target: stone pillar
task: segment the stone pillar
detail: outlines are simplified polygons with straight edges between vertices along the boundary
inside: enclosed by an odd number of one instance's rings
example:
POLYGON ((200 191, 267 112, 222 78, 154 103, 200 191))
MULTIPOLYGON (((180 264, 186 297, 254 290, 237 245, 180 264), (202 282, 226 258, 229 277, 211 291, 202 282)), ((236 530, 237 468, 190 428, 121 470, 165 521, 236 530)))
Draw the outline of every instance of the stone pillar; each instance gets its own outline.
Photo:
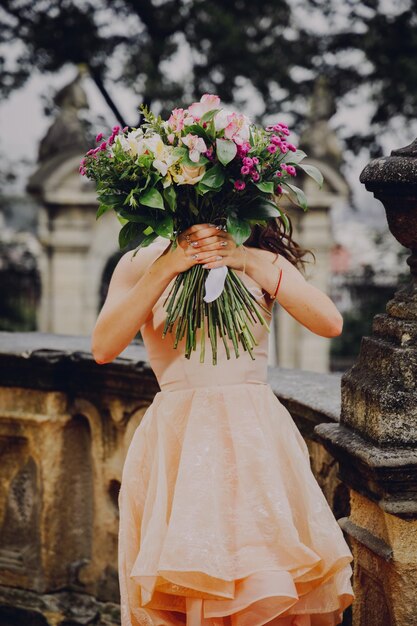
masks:
POLYGON ((350 487, 351 514, 340 521, 350 540, 354 556, 354 589, 356 597, 353 607, 353 626, 410 626, 417 623, 417 399, 416 385, 417 364, 417 140, 408 147, 392 151, 391 156, 372 160, 361 174, 360 180, 384 205, 390 230, 399 242, 412 251, 407 261, 411 271, 411 281, 399 290, 386 307, 386 312, 375 316, 371 336, 363 338, 358 360, 342 377, 342 404, 340 424, 320 424, 315 431, 323 443, 339 462, 339 477, 350 487))
MULTIPOLYGON (((330 264, 330 250, 333 244, 331 224, 331 210, 340 202, 349 203, 350 191, 341 169, 343 150, 335 133, 329 124, 329 120, 336 111, 332 91, 328 86, 326 77, 320 77, 315 83, 311 99, 309 115, 305 130, 301 135, 299 145, 309 157, 304 162, 318 167, 324 177, 324 185, 320 190, 316 183, 306 176, 297 176, 296 184, 302 187, 308 199, 309 210, 304 212, 283 201, 283 207, 290 217, 294 227, 294 238, 301 247, 312 250, 316 258, 316 264, 306 266, 306 279, 324 292, 329 292, 330 264)), ((296 368, 319 372, 327 372, 329 368, 330 341, 311 332, 294 320, 284 309, 277 307, 276 311, 274 331, 270 344, 270 364, 288 368, 296 368)))
POLYGON ((84 125, 78 112, 88 106, 87 98, 82 86, 82 73, 58 92, 55 99, 58 109, 57 115, 40 144, 38 167, 28 181, 27 189, 37 200, 40 206, 38 216, 38 235, 42 250, 39 266, 41 278, 41 302, 38 314, 38 330, 53 333, 90 335, 99 311, 99 293, 103 270, 109 258, 118 250, 117 239, 120 225, 114 213, 110 211, 96 221, 96 213, 98 206, 94 184, 80 176, 78 169, 80 161, 88 146, 84 125))

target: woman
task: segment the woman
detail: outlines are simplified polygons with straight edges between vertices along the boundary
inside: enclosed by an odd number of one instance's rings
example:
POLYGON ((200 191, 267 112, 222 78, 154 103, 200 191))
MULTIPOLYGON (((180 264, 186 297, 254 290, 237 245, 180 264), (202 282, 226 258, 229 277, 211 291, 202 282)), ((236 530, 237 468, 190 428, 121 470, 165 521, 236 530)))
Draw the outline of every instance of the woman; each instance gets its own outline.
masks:
POLYGON ((268 331, 260 323, 253 326, 258 343, 253 361, 247 353, 228 361, 219 346, 218 364, 200 363, 197 355, 185 360, 180 346, 174 351, 170 334, 163 340, 164 300, 176 275, 199 263, 209 269, 225 265, 236 270, 254 296, 271 312, 275 299, 301 324, 316 334, 329 338, 341 334, 342 317, 326 294, 306 282, 300 270, 305 252, 283 231, 280 219, 266 228, 255 226, 246 245, 237 247, 230 234, 211 224, 197 224, 180 235, 175 248, 162 239, 135 254, 129 250, 118 262, 92 336, 92 349, 95 360, 100 364, 113 360, 140 330, 161 389, 134 433, 125 461, 119 498, 119 575, 121 598, 122 626, 334 626, 341 622, 344 609, 354 601, 350 582, 352 554, 311 470, 307 447, 291 416, 267 384, 268 331))

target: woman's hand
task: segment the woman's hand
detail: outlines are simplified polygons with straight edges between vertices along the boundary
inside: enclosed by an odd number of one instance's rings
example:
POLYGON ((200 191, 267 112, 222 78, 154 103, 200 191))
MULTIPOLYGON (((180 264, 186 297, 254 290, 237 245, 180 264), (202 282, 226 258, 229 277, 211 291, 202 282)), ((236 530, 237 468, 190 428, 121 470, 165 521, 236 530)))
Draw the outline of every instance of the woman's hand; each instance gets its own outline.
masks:
POLYGON ((167 254, 166 259, 177 273, 184 272, 194 265, 201 265, 208 269, 225 265, 238 269, 243 266, 242 250, 236 251, 236 245, 232 237, 218 226, 211 224, 195 224, 178 235, 177 240, 178 246, 174 249, 170 245, 163 256, 167 254))
POLYGON ((238 247, 231 235, 224 231, 221 227, 210 224, 199 224, 191 227, 179 235, 178 240, 178 246, 175 251, 171 250, 173 255, 176 250, 175 262, 178 258, 179 269, 176 271, 181 272, 197 264, 203 265, 204 269, 211 269, 226 265, 234 269, 241 269, 244 264, 244 257, 245 251, 242 246, 238 247))

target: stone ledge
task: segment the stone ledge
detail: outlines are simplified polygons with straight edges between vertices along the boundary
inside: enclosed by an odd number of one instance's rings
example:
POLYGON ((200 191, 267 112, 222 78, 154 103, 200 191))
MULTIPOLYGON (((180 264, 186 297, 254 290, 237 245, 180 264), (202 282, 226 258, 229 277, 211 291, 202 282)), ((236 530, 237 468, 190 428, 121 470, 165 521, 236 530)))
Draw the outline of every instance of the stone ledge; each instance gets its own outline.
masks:
POLYGON ((364 439, 360 434, 341 424, 327 424, 323 423, 315 427, 315 433, 324 446, 339 463, 339 477, 344 483, 358 492, 374 501, 386 512, 405 519, 417 519, 417 448, 379 447, 364 439))
MULTIPOLYGON (((107 392, 118 393, 151 400, 158 390, 158 385, 149 364, 145 348, 139 342, 132 342, 113 362, 102 365, 97 364, 92 357, 90 345, 90 336, 79 336, 33 332, 12 333, 3 331, 0 335, 0 385, 27 387, 48 390, 57 390, 79 392, 102 390, 104 385, 107 392)), ((315 425, 324 422, 334 422, 338 420, 340 412, 340 381, 341 375, 280 368, 269 368, 269 379, 272 389, 282 403, 290 412, 305 436, 312 437, 315 425)))
POLYGON ((108 602, 101 602, 92 596, 76 590, 65 589, 54 592, 41 594, 24 589, 0 586, 0 624, 24 624, 36 626, 85 626, 90 623, 99 626, 120 626, 120 605, 108 602))
POLYGON ((80 393, 85 392, 102 392, 104 387, 107 393, 121 393, 126 397, 141 398, 151 401, 159 389, 154 375, 149 366, 143 345, 133 343, 112 362, 100 365, 95 362, 91 353, 89 336, 76 336, 33 332, 23 333, 0 332, 0 385, 46 390, 68 391, 80 393))

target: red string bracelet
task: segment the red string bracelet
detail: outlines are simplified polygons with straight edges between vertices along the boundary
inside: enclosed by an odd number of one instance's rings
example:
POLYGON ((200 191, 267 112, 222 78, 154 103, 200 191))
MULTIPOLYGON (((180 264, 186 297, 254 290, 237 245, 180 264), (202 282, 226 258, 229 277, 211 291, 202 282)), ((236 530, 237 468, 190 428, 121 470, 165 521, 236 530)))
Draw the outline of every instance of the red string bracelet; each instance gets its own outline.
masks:
POLYGON ((282 268, 280 268, 279 278, 278 279, 276 288, 273 296, 270 296, 272 300, 275 300, 277 296, 281 281, 283 270, 282 272, 282 268))

